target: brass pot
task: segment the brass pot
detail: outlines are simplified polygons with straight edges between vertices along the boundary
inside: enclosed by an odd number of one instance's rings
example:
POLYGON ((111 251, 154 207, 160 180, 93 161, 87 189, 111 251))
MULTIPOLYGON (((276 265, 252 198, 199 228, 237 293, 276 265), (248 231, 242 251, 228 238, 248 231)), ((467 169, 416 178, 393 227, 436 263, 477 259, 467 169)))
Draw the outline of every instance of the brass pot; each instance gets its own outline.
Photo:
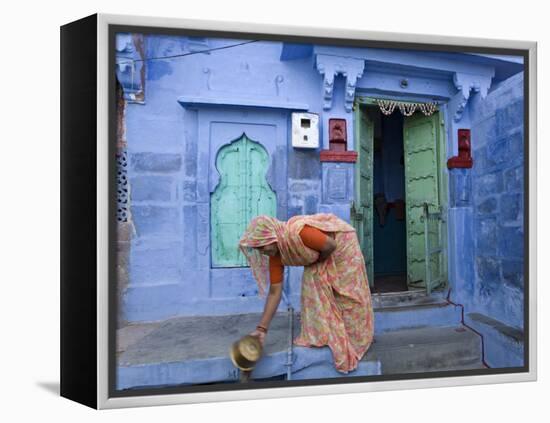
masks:
POLYGON ((258 338, 251 335, 246 335, 234 343, 233 344, 230 349, 230 357, 234 365, 242 371, 251 371, 254 367, 261 356, 262 352, 262 347, 258 338))

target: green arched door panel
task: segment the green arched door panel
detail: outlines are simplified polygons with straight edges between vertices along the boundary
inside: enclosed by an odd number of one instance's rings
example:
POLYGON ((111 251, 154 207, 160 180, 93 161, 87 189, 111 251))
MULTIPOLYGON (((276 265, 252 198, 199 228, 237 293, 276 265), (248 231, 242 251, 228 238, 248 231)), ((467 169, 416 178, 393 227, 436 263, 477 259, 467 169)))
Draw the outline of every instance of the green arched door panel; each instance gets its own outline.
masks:
POLYGON ((269 165, 269 157, 267 151, 260 144, 249 139, 244 134, 241 138, 226 146, 220 150, 216 159, 216 166, 220 176, 220 181, 211 198, 211 223, 212 267, 237 267, 246 266, 246 260, 238 248, 238 242, 251 219, 259 214, 276 215, 276 197, 266 180, 266 175, 269 165))

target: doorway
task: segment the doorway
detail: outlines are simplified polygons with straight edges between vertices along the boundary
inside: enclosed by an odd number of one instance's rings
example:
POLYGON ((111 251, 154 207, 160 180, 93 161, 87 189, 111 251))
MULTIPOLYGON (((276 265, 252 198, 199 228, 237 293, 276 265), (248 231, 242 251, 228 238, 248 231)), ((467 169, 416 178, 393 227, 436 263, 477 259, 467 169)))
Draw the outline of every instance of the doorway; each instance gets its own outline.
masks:
POLYGON ((374 129, 373 148, 373 252, 373 291, 378 293, 408 291, 407 280, 406 229, 405 211, 404 207, 405 191, 404 152, 403 143, 403 115, 399 113, 384 115, 378 110, 373 116, 374 129))
POLYGON ((365 261, 369 283, 372 291, 376 293, 400 292, 410 290, 426 290, 429 294, 433 289, 447 285, 446 232, 445 213, 447 194, 447 178, 444 170, 446 157, 442 116, 438 111, 428 114, 418 111, 405 115, 398 111, 388 114, 383 114, 373 98, 360 98, 355 108, 355 146, 358 154, 355 169, 355 197, 351 212, 351 220, 356 229, 365 261))

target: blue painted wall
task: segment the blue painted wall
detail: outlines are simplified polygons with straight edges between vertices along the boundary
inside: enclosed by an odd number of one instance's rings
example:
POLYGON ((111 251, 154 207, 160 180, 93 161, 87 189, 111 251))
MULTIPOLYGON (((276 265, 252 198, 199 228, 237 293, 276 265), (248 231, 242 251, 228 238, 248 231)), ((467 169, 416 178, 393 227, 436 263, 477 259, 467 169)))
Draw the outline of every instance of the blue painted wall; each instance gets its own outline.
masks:
POLYGON ((471 179, 474 221, 473 227, 475 234, 474 245, 475 249, 473 299, 474 307, 511 326, 523 328, 523 313, 524 205, 523 175, 524 171, 523 82, 523 72, 496 86, 485 101, 472 101, 470 113, 472 121, 472 139, 474 163, 471 179))
MULTIPOLYGON (((125 295, 125 313, 127 321, 154 320, 182 314, 220 314, 263 310, 263 301, 257 297, 257 287, 248 268, 212 269, 210 258, 210 196, 219 181, 215 165, 216 154, 223 146, 240 137, 243 132, 266 148, 272 161, 266 178, 277 195, 277 217, 283 221, 296 214, 313 214, 321 210, 347 216, 338 206, 342 202, 349 204, 353 189, 350 165, 332 164, 323 168, 319 160, 319 150, 296 150, 288 143, 290 112, 305 109, 320 114, 322 98, 318 95, 321 76, 313 67, 311 57, 289 63, 280 62, 282 43, 260 42, 253 45, 191 56, 193 59, 157 60, 146 62, 145 103, 129 103, 126 112, 126 131, 129 159, 130 212, 135 229, 129 261, 130 283, 125 295), (223 104, 197 104, 193 98, 212 99, 223 104), (258 98, 265 107, 254 107, 241 105, 258 98), (282 102, 299 106, 277 107, 282 102)), ((193 46, 187 37, 149 36, 144 38, 144 52, 147 57, 161 57, 187 53, 191 49, 204 50, 243 42, 243 40, 199 40, 202 44, 193 46)), ((288 269, 286 291, 295 308, 299 309, 301 268, 288 269)))
MULTIPOLYGON (((259 312, 264 308, 249 269, 212 269, 210 258, 210 196, 220 179, 214 164, 218 150, 244 134, 266 147, 271 159, 267 180, 277 195, 277 216, 283 221, 296 214, 331 212, 349 221, 350 204, 354 197, 354 163, 319 162, 319 150, 294 149, 290 144, 290 113, 296 110, 320 114, 321 148, 328 149, 328 118, 347 118, 348 149, 354 149, 354 124, 351 103, 355 94, 385 96, 407 100, 438 100, 444 103, 456 96, 457 88, 452 76, 459 72, 486 78, 494 73, 493 62, 481 63, 478 56, 470 64, 465 56, 451 58, 421 53, 371 49, 347 49, 334 46, 300 46, 294 49, 288 44, 264 41, 204 53, 200 51, 242 43, 248 40, 210 39, 170 36, 142 36, 138 44, 130 35, 120 34, 117 41, 117 58, 127 60, 117 65, 117 75, 124 87, 127 101, 124 128, 128 154, 129 214, 134 227, 129 260, 129 284, 124 296, 124 314, 127 321, 157 320, 177 315, 259 312), (137 63, 134 69, 127 62, 145 57, 157 59, 137 63), (406 89, 399 84, 404 76, 409 81, 406 89), (192 53, 194 54, 171 59, 161 58, 192 53)), ((482 287, 490 288, 491 260, 498 260, 498 271, 509 280, 506 284, 517 290, 519 283, 513 280, 520 258, 514 245, 505 239, 495 241, 496 254, 486 252, 476 268, 475 290, 479 305, 483 303, 482 287)), ((520 231, 514 206, 517 196, 503 194, 494 200, 508 214, 495 218, 512 238, 520 231)), ((508 156, 504 155, 500 163, 486 164, 486 171, 466 180, 473 184, 490 179, 495 172, 500 172, 503 184, 517 184, 508 156)), ((285 289, 295 308, 299 310, 301 267, 287 268, 285 289)), ((505 109, 503 96, 500 109, 495 108, 495 125, 499 126, 498 140, 513 136, 506 116, 515 110, 505 109)), ((501 75, 516 71, 512 64, 502 63, 501 75)), ((476 194, 476 211, 483 207, 483 190, 476 194)), ((491 218, 488 211, 485 217, 476 218, 477 225, 487 225, 491 218)), ((489 237, 475 242, 475 248, 484 248, 491 241, 489 237)), ((471 221, 467 219, 460 228, 466 228, 471 221)))
POLYGON ((451 261, 450 266, 455 291, 452 298, 465 305, 465 322, 484 336, 486 362, 493 367, 523 366, 524 290, 524 201, 523 178, 524 174, 523 73, 519 73, 494 86, 485 100, 475 96, 469 105, 468 115, 471 127, 471 138, 474 164, 472 169, 453 169, 450 173, 450 188, 451 208, 449 212, 451 261))

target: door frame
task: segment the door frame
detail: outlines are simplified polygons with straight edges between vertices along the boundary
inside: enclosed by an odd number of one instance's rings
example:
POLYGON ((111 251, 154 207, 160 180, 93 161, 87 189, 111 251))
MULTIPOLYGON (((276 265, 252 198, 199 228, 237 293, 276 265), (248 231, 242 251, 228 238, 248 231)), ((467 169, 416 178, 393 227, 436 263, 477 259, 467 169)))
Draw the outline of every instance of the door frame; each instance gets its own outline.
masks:
MULTIPOLYGON (((449 286, 448 235, 448 183, 449 179, 446 165, 447 157, 447 139, 446 122, 447 116, 445 103, 439 105, 439 110, 436 112, 438 116, 438 132, 437 136, 439 141, 437 145, 438 175, 438 179, 440 182, 438 186, 438 193, 441 207, 444 218, 441 228, 442 245, 446 248, 442 258, 442 268, 445 273, 445 284, 437 289, 445 288, 449 286)), ((392 100, 407 103, 413 103, 416 101, 388 96, 356 95, 353 107, 354 128, 358 128, 359 124, 357 121, 358 115, 364 107, 374 107, 378 108, 377 100, 392 100)), ((354 130, 354 151, 358 151, 360 147, 357 137, 358 132, 354 130)), ((354 190, 354 205, 359 203, 358 190, 354 190)), ((371 236, 370 241, 371 245, 370 251, 373 251, 374 245, 372 237, 372 227, 370 232, 371 236)), ((371 165, 372 173, 371 180, 373 183, 374 169, 371 165)), ((373 271, 373 280, 371 286, 374 286, 374 268, 373 271)), ((357 178, 357 171, 354 171, 354 178, 357 178)), ((374 223, 372 218, 371 223, 374 223)))

